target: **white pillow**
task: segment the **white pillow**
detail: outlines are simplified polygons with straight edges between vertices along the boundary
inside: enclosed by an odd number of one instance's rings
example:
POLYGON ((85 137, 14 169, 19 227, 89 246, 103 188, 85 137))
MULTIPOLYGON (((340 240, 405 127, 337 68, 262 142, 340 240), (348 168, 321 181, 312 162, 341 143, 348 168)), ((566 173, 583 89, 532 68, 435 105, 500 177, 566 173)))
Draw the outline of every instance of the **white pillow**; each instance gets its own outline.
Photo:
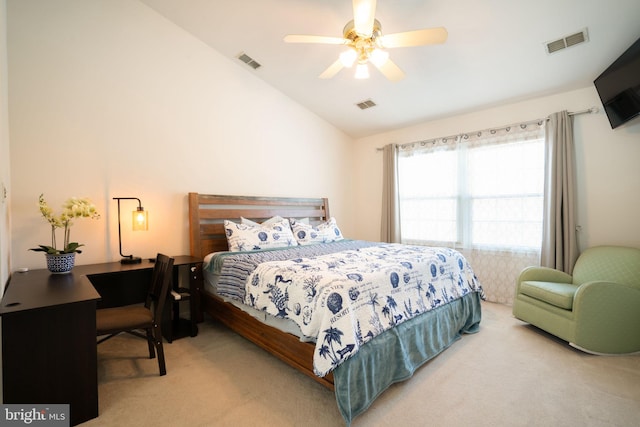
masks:
POLYGON ((229 248, 229 251, 235 252, 240 251, 250 251, 275 248, 291 246, 295 246, 297 243, 292 233, 289 223, 286 219, 282 219, 278 222, 274 222, 270 224, 254 226, 245 224, 239 224, 228 220, 224 220, 224 226, 229 248))
POLYGON ((330 220, 324 223, 314 226, 305 223, 299 220, 290 219, 291 227, 296 240, 301 245, 305 245, 321 243, 328 243, 340 240, 344 238, 340 230, 334 217, 331 217, 330 220))

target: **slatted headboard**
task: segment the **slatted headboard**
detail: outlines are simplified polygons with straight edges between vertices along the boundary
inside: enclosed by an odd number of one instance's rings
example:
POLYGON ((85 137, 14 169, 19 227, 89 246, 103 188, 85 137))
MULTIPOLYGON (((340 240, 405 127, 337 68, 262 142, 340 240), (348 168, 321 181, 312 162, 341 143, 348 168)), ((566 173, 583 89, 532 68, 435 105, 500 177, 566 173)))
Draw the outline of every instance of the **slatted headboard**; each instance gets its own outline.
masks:
POLYGON ((239 222, 242 217, 258 222, 265 220, 277 215, 287 218, 308 218, 313 225, 326 221, 330 218, 327 198, 302 198, 234 196, 200 194, 190 192, 189 199, 190 250, 192 256, 202 258, 212 252, 228 250, 227 242, 223 223, 225 219, 239 222))

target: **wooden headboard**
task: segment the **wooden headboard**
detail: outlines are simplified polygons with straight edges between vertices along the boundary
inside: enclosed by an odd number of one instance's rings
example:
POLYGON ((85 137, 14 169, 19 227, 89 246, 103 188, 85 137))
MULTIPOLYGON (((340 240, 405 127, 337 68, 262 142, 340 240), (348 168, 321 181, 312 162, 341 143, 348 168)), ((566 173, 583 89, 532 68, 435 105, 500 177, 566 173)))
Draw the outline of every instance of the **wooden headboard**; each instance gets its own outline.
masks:
POLYGON ((241 217, 255 221, 260 222, 277 215, 287 218, 308 218, 313 225, 326 221, 330 218, 327 198, 258 197, 242 196, 234 196, 199 194, 191 192, 188 196, 189 203, 190 250, 191 256, 202 258, 212 252, 228 250, 227 242, 223 223, 225 219, 239 222, 241 217))

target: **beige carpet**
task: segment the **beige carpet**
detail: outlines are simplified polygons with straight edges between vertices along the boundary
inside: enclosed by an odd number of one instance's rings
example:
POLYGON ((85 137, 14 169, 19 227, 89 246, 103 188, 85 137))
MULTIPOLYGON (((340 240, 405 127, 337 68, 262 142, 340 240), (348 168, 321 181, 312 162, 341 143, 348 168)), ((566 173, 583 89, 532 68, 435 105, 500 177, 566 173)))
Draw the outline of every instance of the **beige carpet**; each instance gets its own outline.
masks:
MULTIPOLYGON (((483 302, 483 319, 479 334, 465 336, 442 354, 420 368, 410 380, 394 385, 379 397, 369 410, 352 422, 353 427, 373 426, 640 426, 640 356, 601 357, 584 354, 538 330, 513 319, 510 307, 483 302)), ((146 342, 132 337, 119 336, 98 347, 99 379, 99 417, 84 424, 92 426, 345 426, 332 393, 232 332, 208 319, 202 324, 198 337, 181 339, 165 345, 168 375, 158 377, 157 361, 146 358, 146 342)))

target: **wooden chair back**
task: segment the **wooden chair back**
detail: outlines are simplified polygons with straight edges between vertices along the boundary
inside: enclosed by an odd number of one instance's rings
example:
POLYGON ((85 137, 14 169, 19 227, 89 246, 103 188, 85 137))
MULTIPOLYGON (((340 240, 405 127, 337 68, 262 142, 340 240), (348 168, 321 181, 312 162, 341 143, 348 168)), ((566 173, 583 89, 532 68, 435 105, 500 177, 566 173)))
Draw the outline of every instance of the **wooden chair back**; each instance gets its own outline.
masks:
POLYGON ((166 255, 158 253, 156 259, 148 292, 145 304, 145 307, 152 310, 154 319, 158 322, 160 322, 162 317, 162 313, 169 289, 172 277, 174 259, 166 255))

